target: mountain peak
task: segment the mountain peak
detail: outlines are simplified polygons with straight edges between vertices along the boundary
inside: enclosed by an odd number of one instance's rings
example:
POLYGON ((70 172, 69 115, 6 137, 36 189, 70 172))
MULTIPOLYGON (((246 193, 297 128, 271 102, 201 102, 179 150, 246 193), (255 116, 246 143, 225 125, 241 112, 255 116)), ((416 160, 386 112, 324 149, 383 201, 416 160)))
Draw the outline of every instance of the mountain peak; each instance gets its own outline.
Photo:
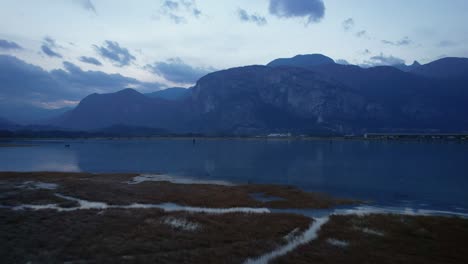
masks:
POLYGON ((417 61, 415 60, 412 65, 400 64, 393 65, 390 67, 393 67, 405 72, 410 72, 421 66, 421 64, 417 61))
POLYGON ((309 67, 321 65, 326 64, 334 64, 335 62, 334 60, 329 57, 326 56, 321 54, 307 54, 303 55, 297 55, 291 58, 282 58, 276 59, 271 62, 267 64, 267 66, 274 67, 284 66, 303 67, 309 67))
POLYGON ((142 93, 140 93, 134 89, 130 88, 126 88, 122 90, 116 92, 115 94, 140 94, 142 93))
POLYGON ((422 65, 417 61, 415 60, 411 66, 412 67, 418 67, 422 65))
POLYGON ((446 57, 420 66, 411 71, 413 73, 424 76, 428 77, 441 79, 454 78, 458 79, 463 77, 465 80, 468 75, 468 58, 446 57))

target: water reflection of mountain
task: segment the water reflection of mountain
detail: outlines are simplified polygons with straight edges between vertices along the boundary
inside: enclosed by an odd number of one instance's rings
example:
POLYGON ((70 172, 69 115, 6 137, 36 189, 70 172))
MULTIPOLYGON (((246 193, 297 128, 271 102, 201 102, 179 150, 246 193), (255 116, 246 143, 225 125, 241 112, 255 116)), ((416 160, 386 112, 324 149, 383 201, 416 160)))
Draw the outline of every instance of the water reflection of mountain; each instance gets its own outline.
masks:
POLYGON ((294 185, 308 190, 325 192, 340 196, 389 202, 438 203, 468 207, 468 180, 465 176, 468 166, 465 144, 445 143, 362 141, 298 141, 276 140, 196 140, 195 144, 190 140, 118 140, 52 141, 37 143, 37 147, 5 148, 0 149, 0 171, 54 171, 120 172, 165 173, 197 178, 226 180, 239 183, 269 183, 294 185), (64 144, 70 144, 70 148, 65 148, 64 144))
POLYGON ((190 140, 170 140, 134 141, 102 141, 88 142, 73 146, 78 155, 78 165, 83 171, 100 172, 157 172, 211 179, 220 179, 243 183, 273 183, 294 185, 305 189, 328 192, 344 196, 356 196, 364 199, 381 200, 411 200, 418 199, 444 201, 468 201, 468 197, 460 187, 468 185, 468 180, 463 175, 468 169, 463 153, 464 145, 440 143, 378 142, 352 141, 293 141, 271 140, 197 140, 195 144, 190 140))

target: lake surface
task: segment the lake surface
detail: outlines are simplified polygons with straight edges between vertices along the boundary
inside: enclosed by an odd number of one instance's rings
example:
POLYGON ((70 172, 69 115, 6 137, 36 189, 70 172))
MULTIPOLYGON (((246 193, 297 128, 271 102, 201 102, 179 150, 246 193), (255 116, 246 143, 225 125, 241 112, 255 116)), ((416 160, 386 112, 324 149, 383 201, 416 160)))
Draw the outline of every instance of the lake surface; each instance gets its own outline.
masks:
POLYGON ((278 140, 206 140, 198 139, 194 145, 192 140, 179 139, 133 140, 52 140, 30 141, 11 141, 7 143, 26 144, 35 144, 31 147, 0 147, 0 171, 58 171, 163 173, 207 180, 222 180, 237 183, 268 183, 293 185, 309 191, 325 192, 336 196, 370 200, 379 205, 415 208, 445 210, 468 213, 468 144, 452 142, 380 141, 278 140), (68 149, 64 144, 71 144, 68 149))

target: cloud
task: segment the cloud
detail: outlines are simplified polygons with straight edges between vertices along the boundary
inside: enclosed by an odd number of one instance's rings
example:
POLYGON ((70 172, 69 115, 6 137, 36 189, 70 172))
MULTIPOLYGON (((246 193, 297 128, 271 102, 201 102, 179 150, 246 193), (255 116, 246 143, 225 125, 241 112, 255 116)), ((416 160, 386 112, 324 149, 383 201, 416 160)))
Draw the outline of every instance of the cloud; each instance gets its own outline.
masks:
POLYGON ((248 22, 256 23, 258 26, 262 26, 267 24, 267 22, 266 18, 255 13, 256 14, 249 14, 246 10, 239 8, 237 14, 238 12, 238 16, 241 21, 248 22))
POLYGON ((50 57, 53 57, 62 58, 62 55, 56 52, 54 52, 51 48, 46 45, 42 45, 41 48, 41 49, 43 52, 44 53, 50 57))
POLYGON ((368 49, 366 49, 362 51, 362 53, 363 55, 367 55, 371 53, 373 53, 368 49))
POLYGON ((61 47, 56 44, 55 40, 50 37, 45 37, 42 44, 41 49, 47 56, 52 57, 62 58, 62 55, 54 50, 61 47))
POLYGON ((21 46, 16 43, 15 42, 2 39, 0 39, 0 49, 7 50, 19 50, 24 49, 21 46))
POLYGON ((78 59, 82 62, 95 65, 97 66, 101 66, 103 64, 100 61, 93 57, 90 57, 82 56, 78 59))
POLYGON ((368 35, 366 30, 361 30, 355 33, 356 37, 360 38, 363 37, 367 37, 368 35))
POLYGON ((103 46, 100 46, 94 45, 95 50, 97 51, 100 56, 111 61, 116 66, 120 67, 127 66, 133 61, 136 59, 128 50, 128 49, 121 47, 118 43, 114 41, 106 40, 103 46))
POLYGON ((81 99, 90 94, 95 92, 102 93, 114 92, 127 87, 133 87, 143 91, 153 91, 162 87, 160 83, 149 83, 141 82, 133 78, 126 77, 119 74, 109 74, 99 71, 84 71, 77 66, 69 62, 63 62, 64 69, 57 69, 49 72, 37 66, 25 62, 13 56, 7 55, 0 55, 0 83, 2 83, 2 89, 0 89, 0 98, 5 98, 10 104, 44 106, 67 102, 74 102, 81 99))
POLYGON ((157 62, 151 65, 147 65, 146 68, 150 71, 156 74, 163 76, 166 80, 182 84, 191 84, 195 83, 198 79, 207 74, 216 70, 212 68, 194 67, 185 63, 179 58, 172 58, 164 62, 157 62))
POLYGON ((280 18, 284 18, 307 17, 307 23, 315 23, 320 21, 324 17, 325 13, 325 6, 322 0, 270 0, 269 6, 269 10, 270 14, 274 15, 280 18))
POLYGON ((383 44, 395 46, 406 46, 412 44, 412 40, 411 40, 406 36, 400 40, 396 41, 392 41, 384 40, 381 41, 383 44))
POLYGON ((347 19, 342 22, 342 26, 345 31, 349 31, 352 30, 355 24, 354 20, 353 18, 349 18, 347 19))
POLYGON ((162 3, 160 8, 154 16, 153 14, 153 18, 160 20, 163 16, 167 18, 176 24, 183 24, 187 23, 187 17, 201 18, 202 12, 197 6, 195 0, 166 0, 162 2, 162 3))
POLYGON ((163 2, 163 7, 164 7, 171 10, 177 10, 179 7, 179 3, 175 1, 170 1, 168 0, 163 2))
POLYGON ((80 87, 81 90, 86 86, 85 90, 88 90, 87 94, 98 91, 102 92, 106 92, 107 90, 120 89, 128 87, 130 85, 138 85, 142 83, 133 78, 125 77, 119 74, 109 74, 99 71, 84 71, 76 65, 68 61, 64 61, 63 64, 65 70, 58 69, 50 72, 55 79, 72 87, 80 87))
POLYGON ((188 21, 184 18, 186 17, 176 15, 174 14, 168 14, 169 19, 173 21, 176 24, 186 24, 187 22, 188 21))
POLYGON ((402 59, 391 55, 390 56, 386 56, 382 53, 379 54, 381 55, 371 57, 360 66, 366 67, 385 66, 389 66, 405 64, 405 60, 402 59))
POLYGON ((347 60, 343 59, 338 59, 335 61, 337 64, 346 65, 350 65, 350 64, 347 60))
MULTIPOLYGON (((347 18, 342 22, 342 26, 343 30, 347 32, 352 31, 355 27, 356 24, 353 18, 347 18)), ((354 35, 358 38, 364 38, 362 37, 369 38, 368 32, 366 30, 363 29, 355 31, 354 35)))
POLYGON ((453 41, 447 40, 443 40, 438 43, 437 44, 438 47, 450 47, 457 46, 458 44, 458 43, 453 41))
POLYGON ((202 11, 199 9, 195 8, 192 10, 192 14, 197 18, 198 18, 202 15, 202 11))
POLYGON ((1 97, 11 100, 18 97, 30 97, 29 99, 41 98, 43 93, 60 94, 58 93, 64 94, 64 90, 59 89, 51 75, 49 74, 40 67, 25 63, 24 61, 18 59, 14 56, 6 55, 0 55, 0 83, 2 83, 2 89, 0 89, 0 93, 1 97))
POLYGON ((91 0, 74 0, 75 3, 79 5, 84 9, 86 10, 94 13, 97 14, 96 9, 94 5, 91 0))

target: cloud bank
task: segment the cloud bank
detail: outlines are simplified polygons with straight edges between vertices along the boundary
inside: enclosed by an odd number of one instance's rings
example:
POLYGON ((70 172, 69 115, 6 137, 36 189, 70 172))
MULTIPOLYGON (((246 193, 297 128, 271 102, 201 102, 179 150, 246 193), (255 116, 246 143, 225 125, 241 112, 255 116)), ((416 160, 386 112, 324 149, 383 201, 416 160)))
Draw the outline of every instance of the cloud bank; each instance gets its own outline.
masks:
MULTIPOLYGON (((4 98, 8 99, 8 103, 12 103, 28 105, 38 105, 57 104, 57 102, 67 102, 80 100, 91 93, 105 93, 114 92, 128 87, 132 87, 141 90, 143 93, 160 89, 162 85, 158 83, 147 83, 117 74, 109 74, 99 71, 85 71, 76 65, 68 61, 63 62, 64 69, 57 69, 49 72, 37 66, 25 62, 13 56, 7 55, 0 55, 0 83, 2 83, 2 89, 0 89, 0 99, 4 98)), ((1 104, 5 103, 0 100, 1 104)))

